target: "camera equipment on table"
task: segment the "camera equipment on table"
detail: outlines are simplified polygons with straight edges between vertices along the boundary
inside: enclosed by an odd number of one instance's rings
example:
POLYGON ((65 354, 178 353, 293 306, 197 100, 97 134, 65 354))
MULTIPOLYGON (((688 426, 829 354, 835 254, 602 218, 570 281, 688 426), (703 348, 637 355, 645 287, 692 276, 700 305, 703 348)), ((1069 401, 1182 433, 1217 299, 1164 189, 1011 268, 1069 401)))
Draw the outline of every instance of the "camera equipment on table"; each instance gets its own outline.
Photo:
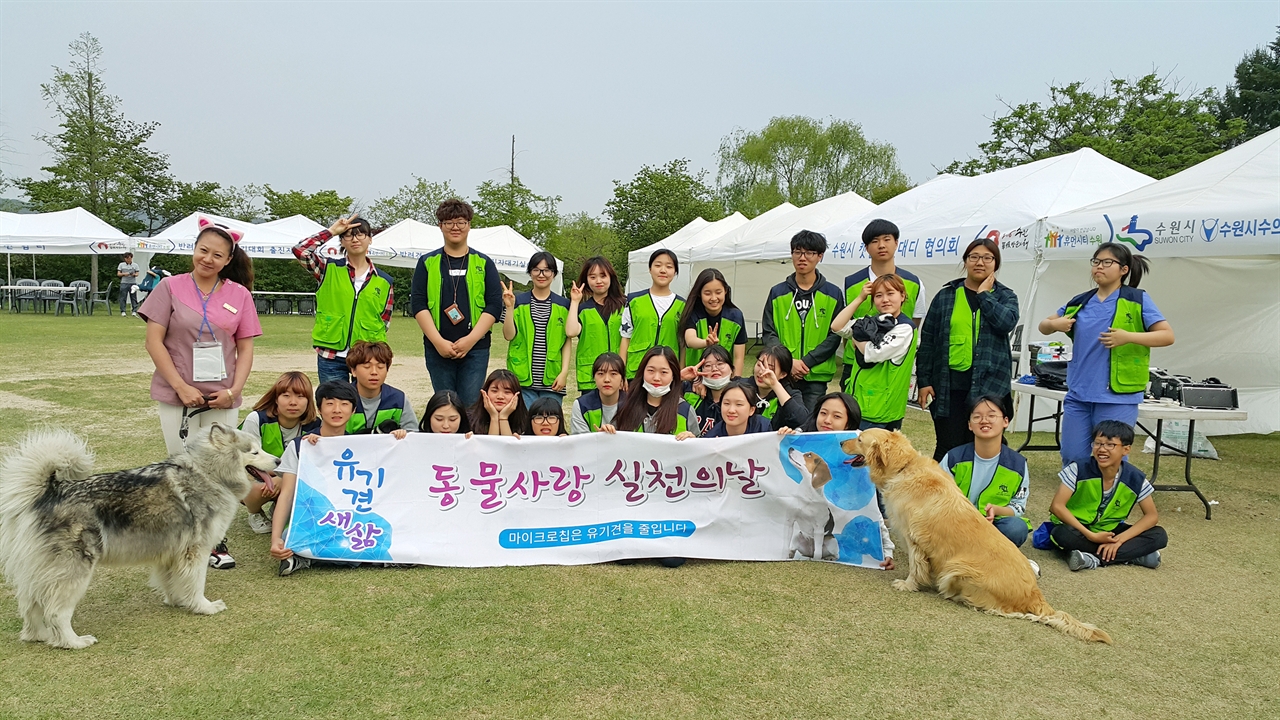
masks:
POLYGON ((1150 372, 1150 386, 1146 396, 1156 399, 1166 398, 1177 402, 1185 407, 1207 409, 1235 409, 1239 408, 1237 391, 1217 378, 1211 377, 1196 383, 1188 376, 1171 374, 1161 368, 1152 368, 1150 372))

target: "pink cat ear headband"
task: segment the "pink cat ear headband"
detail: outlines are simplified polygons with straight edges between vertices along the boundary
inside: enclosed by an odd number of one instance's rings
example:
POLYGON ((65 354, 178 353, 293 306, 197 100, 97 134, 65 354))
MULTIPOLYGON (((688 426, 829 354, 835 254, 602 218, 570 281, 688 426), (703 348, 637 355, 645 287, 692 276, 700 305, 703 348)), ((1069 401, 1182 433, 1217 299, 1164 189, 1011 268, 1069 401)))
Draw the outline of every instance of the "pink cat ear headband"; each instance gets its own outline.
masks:
POLYGON ((198 234, 207 230, 215 232, 219 234, 237 246, 243 237, 244 232, 233 229, 223 224, 214 222, 208 218, 199 215, 198 222, 198 234))

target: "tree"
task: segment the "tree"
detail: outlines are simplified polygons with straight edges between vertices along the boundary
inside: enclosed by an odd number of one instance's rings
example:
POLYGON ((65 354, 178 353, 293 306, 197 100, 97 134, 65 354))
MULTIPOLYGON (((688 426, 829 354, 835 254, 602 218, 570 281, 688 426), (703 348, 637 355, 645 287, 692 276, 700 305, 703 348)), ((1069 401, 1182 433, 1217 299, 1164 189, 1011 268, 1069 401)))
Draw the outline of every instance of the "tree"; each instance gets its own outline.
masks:
POLYGON ((562 198, 558 196, 540 196, 525 186, 514 173, 508 182, 485 181, 477 188, 476 213, 473 223, 474 227, 492 227, 508 225, 541 247, 555 231, 559 222, 557 207, 562 198))
POLYGON ((1269 130, 1280 126, 1280 31, 1276 39, 1265 48, 1258 48, 1245 55, 1235 70, 1235 83, 1227 88, 1220 104, 1219 117, 1224 124, 1234 119, 1243 121, 1245 131, 1236 139, 1240 142, 1253 138, 1269 130))
POLYGON ((264 185, 262 191, 265 201, 267 220, 275 220, 300 214, 322 225, 329 226, 339 217, 349 214, 352 210, 353 198, 339 196, 335 190, 323 190, 310 194, 300 190, 277 192, 268 185, 264 185))
POLYGON ((369 206, 367 213, 369 221, 375 225, 390 225, 409 218, 432 225, 437 225, 435 213, 441 202, 448 199, 461 196, 448 181, 440 182, 429 181, 415 175, 415 183, 403 186, 392 196, 379 199, 369 206))
POLYGON ((724 207, 705 182, 706 171, 702 171, 695 175, 690 175, 688 159, 677 159, 658 167, 646 165, 628 182, 614 181, 614 197, 606 203, 605 212, 621 243, 621 249, 624 254, 661 240, 698 217, 711 221, 719 220, 725 216, 724 207))
POLYGON ((228 187, 220 191, 222 212, 220 214, 226 217, 252 223, 257 223, 265 220, 266 209, 263 198, 265 191, 264 187, 252 184, 247 184, 241 187, 228 187))
POLYGON ((898 165, 895 147, 867 139, 856 122, 832 119, 829 123, 802 116, 774 117, 759 133, 738 129, 723 139, 719 151, 718 189, 726 207, 753 217, 786 201, 799 206, 851 191, 870 198, 880 187, 910 185, 909 179, 898 165))
POLYGON ((1238 119, 1220 120, 1213 112, 1217 103, 1212 88, 1197 93, 1181 92, 1176 84, 1153 73, 1137 79, 1114 79, 1099 93, 1078 82, 1051 87, 1047 106, 1035 101, 1014 106, 1006 104, 1007 113, 992 120, 992 139, 979 145, 980 157, 954 162, 942 171, 971 176, 1072 152, 1087 147, 1131 168, 1155 178, 1163 178, 1202 161, 1230 146, 1243 132, 1243 122, 1238 119))
POLYGON ((561 218, 556 230, 547 240, 544 247, 564 263, 563 277, 566 294, 571 283, 575 281, 585 261, 597 255, 603 255, 611 261, 625 283, 627 257, 616 233, 605 223, 585 213, 578 213, 561 218))

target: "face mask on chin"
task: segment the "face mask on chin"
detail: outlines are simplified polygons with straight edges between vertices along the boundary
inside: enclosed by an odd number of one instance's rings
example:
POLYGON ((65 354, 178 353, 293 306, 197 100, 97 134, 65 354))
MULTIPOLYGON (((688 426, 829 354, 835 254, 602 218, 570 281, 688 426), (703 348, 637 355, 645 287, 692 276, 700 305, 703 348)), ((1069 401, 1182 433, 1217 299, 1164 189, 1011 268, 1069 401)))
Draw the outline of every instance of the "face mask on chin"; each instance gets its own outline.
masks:
POLYGON ((671 389, 669 385, 663 386, 656 386, 652 385, 646 381, 641 384, 650 397, 660 398, 669 393, 671 389))
POLYGON ((731 381, 731 377, 726 376, 721 378, 716 378, 706 377, 702 378, 703 385, 712 390, 720 390, 727 386, 731 381))

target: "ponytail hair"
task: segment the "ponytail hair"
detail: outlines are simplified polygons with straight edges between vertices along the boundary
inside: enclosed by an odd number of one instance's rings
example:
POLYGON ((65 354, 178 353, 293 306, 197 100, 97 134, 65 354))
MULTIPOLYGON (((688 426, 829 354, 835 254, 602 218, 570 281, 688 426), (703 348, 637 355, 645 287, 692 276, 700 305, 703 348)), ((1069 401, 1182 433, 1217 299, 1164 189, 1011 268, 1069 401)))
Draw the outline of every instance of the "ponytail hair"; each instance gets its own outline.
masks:
POLYGON ((1147 257, 1135 253, 1125 244, 1113 242, 1107 242, 1099 245, 1092 257, 1096 259, 1101 252, 1108 251, 1117 262, 1123 267, 1128 267, 1128 271, 1122 275, 1121 283, 1125 284, 1127 278, 1127 284, 1131 287, 1135 288, 1139 287, 1142 277, 1150 271, 1150 263, 1147 257))

